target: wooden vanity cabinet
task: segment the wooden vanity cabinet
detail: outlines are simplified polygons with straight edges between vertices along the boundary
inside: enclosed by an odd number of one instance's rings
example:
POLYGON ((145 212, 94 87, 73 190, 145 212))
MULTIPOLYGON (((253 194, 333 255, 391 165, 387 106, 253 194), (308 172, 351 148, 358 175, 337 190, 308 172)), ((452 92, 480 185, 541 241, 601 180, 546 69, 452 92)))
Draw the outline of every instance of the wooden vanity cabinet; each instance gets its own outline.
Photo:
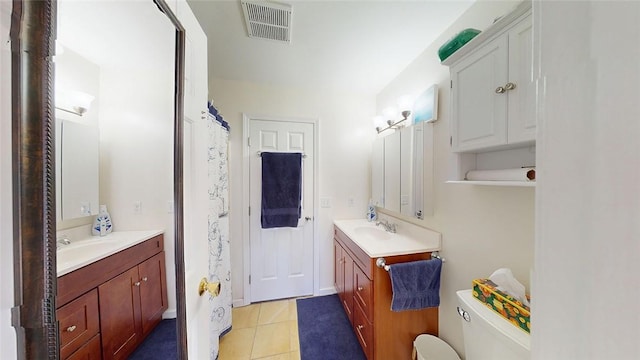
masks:
MULTIPOLYGON (((390 311, 392 295, 391 282, 388 272, 375 266, 376 258, 371 258, 354 242, 337 227, 334 230, 334 237, 336 289, 362 348, 368 360, 399 359, 410 359, 413 347, 413 341, 420 334, 438 335, 438 308, 430 308, 418 310, 395 312, 390 311), (351 292, 347 291, 347 282, 351 283, 351 292), (351 304, 350 311, 345 304, 351 304)), ((386 263, 389 264, 430 259, 430 252, 393 256, 385 256, 386 263)))
POLYGON ((344 249, 338 242, 334 242, 335 268, 334 277, 335 275, 335 286, 342 304, 350 321, 353 322, 353 261, 344 249))
POLYGON ((165 254, 163 250, 163 236, 159 235, 136 245, 74 271, 58 278, 58 308, 56 314, 60 324, 61 358, 90 360, 97 359, 126 359, 160 321, 163 313, 168 308, 166 288, 165 254), (68 331, 73 326, 74 331, 68 331))

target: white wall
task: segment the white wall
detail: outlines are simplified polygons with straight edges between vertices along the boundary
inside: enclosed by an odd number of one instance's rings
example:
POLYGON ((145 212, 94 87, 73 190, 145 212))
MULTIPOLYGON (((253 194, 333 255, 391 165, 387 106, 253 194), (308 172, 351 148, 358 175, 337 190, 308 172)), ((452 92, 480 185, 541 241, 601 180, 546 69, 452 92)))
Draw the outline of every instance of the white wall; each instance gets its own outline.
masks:
POLYGON ((330 197, 332 208, 319 208, 316 220, 320 250, 320 275, 316 293, 333 293, 333 219, 363 218, 370 193, 369 179, 371 146, 375 132, 371 120, 375 106, 374 95, 348 93, 332 90, 283 88, 266 85, 217 79, 210 79, 209 90, 215 105, 231 125, 230 142, 230 230, 232 273, 232 283, 234 304, 241 304, 244 298, 243 289, 247 276, 243 271, 242 238, 243 234, 242 211, 242 146, 246 146, 246 140, 242 138, 242 113, 295 118, 319 118, 319 153, 317 157, 319 162, 318 181, 320 199, 330 197), (354 198, 354 207, 348 207, 348 197, 354 198))
POLYGON ((11 65, 9 37, 9 31, 11 11, 11 3, 6 1, 0 1, 0 77, 3 81, 0 81, 0 282, 4 290, 0 292, 0 347, 3 358, 12 359, 17 358, 16 349, 16 338, 14 329, 11 325, 11 318, 10 311, 14 304, 13 287, 13 245, 12 210, 13 206, 12 193, 12 170, 11 123, 11 65))
POLYGON ((449 142, 450 102, 449 69, 441 64, 437 54, 438 48, 458 32, 466 28, 484 29, 491 24, 495 18, 506 13, 515 6, 516 2, 480 1, 473 5, 446 31, 442 34, 411 64, 394 79, 377 97, 376 107, 379 114, 386 106, 395 105, 396 98, 405 94, 417 95, 434 83, 439 85, 439 110, 437 122, 433 124, 434 140, 434 173, 435 199, 433 216, 426 216, 423 221, 413 220, 397 213, 387 213, 442 233, 442 255, 446 260, 441 277, 441 304, 439 312, 439 336, 452 345, 459 354, 464 354, 461 323, 456 310, 457 304, 456 291, 471 288, 472 279, 487 277, 497 268, 508 267, 512 269, 516 277, 528 287, 530 271, 533 266, 534 220, 534 189, 530 188, 472 186, 457 184, 446 184, 451 157, 449 142))
POLYGON ((640 359, 640 314, 638 307, 640 296, 640 280, 638 268, 640 261, 640 121, 640 97, 637 90, 640 79, 640 2, 554 2, 540 1, 534 3, 534 25, 537 29, 534 39, 540 48, 540 65, 543 87, 537 151, 539 180, 536 192, 536 234, 532 341, 533 359, 616 359, 623 360, 640 359))
POLYGON ((173 199, 173 62, 168 60, 168 68, 163 71, 148 68, 142 63, 131 69, 113 68, 103 68, 101 79, 102 108, 100 118, 100 201, 107 205, 115 231, 132 230, 165 229, 164 244, 166 255, 169 308, 168 312, 175 315, 175 307, 174 214, 169 212, 169 203, 173 199), (140 213, 134 212, 134 204, 137 200, 142 204, 140 213), (135 73, 135 81, 130 80, 135 73))

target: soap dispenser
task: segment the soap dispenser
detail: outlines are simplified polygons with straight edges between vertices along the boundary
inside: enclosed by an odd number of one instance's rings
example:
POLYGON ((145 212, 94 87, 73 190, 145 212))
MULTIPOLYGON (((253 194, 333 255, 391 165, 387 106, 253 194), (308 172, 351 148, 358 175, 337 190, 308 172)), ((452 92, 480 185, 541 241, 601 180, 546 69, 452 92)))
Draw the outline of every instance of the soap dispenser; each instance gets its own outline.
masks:
POLYGON ((372 200, 370 199, 368 206, 366 217, 367 221, 371 222, 377 220, 377 216, 376 209, 375 205, 374 205, 372 200))
POLYGON ((110 216, 107 210, 106 205, 100 205, 99 209, 99 213, 94 221, 92 229, 92 235, 98 236, 104 236, 112 232, 112 224, 110 216))

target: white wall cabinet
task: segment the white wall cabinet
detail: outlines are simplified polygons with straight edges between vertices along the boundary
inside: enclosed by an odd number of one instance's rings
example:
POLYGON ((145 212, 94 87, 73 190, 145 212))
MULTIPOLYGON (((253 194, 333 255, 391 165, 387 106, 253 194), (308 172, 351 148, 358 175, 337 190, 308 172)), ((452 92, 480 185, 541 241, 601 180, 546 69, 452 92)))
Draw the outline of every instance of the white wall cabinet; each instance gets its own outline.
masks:
POLYGON ((531 13, 530 9, 513 19, 504 18, 489 29, 489 35, 479 35, 468 44, 473 49, 461 48, 467 50, 464 54, 454 54, 442 63, 450 66, 452 93, 452 119, 451 124, 452 148, 453 152, 473 152, 488 151, 530 144, 535 142, 535 85, 532 79, 532 32, 531 13))
POLYGON ((518 181, 468 181, 465 176, 469 170, 497 170, 535 166, 535 142, 536 138, 535 97, 536 83, 533 79, 533 56, 531 2, 522 2, 511 12, 501 18, 441 63, 450 67, 451 81, 451 148, 453 153, 449 177, 450 182, 460 182, 490 185, 534 186, 536 182, 518 181))

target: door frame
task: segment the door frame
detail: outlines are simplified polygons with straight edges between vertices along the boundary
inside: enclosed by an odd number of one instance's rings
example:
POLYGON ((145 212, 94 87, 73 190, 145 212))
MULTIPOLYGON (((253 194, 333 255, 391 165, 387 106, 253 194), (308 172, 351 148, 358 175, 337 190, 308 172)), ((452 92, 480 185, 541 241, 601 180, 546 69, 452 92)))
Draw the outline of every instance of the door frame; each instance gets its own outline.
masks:
MULTIPOLYGON (((15 0, 12 5, 10 31, 11 48, 12 144, 13 230, 14 306, 11 310, 12 324, 16 332, 16 351, 18 359, 59 359, 58 326, 56 316, 56 298, 57 286, 56 261, 55 151, 54 147, 53 84, 54 77, 52 60, 55 50, 57 4, 54 0, 42 1, 15 0)), ((165 0, 148 0, 160 9, 174 26, 176 31, 174 77, 175 81, 174 112, 174 151, 175 253, 178 359, 188 360, 184 285, 182 147, 185 29, 165 0)))
POLYGON ((249 280, 249 276, 251 272, 250 239, 250 222, 248 210, 250 205, 250 185, 249 181, 250 167, 250 156, 248 142, 250 135, 250 120, 258 120, 280 122, 307 123, 313 125, 314 155, 313 197, 314 201, 312 221, 314 226, 313 233, 313 291, 314 295, 319 294, 319 252, 318 233, 319 229, 317 215, 319 212, 319 188, 318 181, 319 177, 318 173, 319 165, 319 118, 287 117, 274 116, 243 113, 243 133, 242 156, 243 160, 242 187, 242 206, 241 210, 243 227, 242 243, 243 271, 242 281, 243 285, 243 298, 235 301, 237 306, 249 305, 251 302, 251 290, 249 280))

